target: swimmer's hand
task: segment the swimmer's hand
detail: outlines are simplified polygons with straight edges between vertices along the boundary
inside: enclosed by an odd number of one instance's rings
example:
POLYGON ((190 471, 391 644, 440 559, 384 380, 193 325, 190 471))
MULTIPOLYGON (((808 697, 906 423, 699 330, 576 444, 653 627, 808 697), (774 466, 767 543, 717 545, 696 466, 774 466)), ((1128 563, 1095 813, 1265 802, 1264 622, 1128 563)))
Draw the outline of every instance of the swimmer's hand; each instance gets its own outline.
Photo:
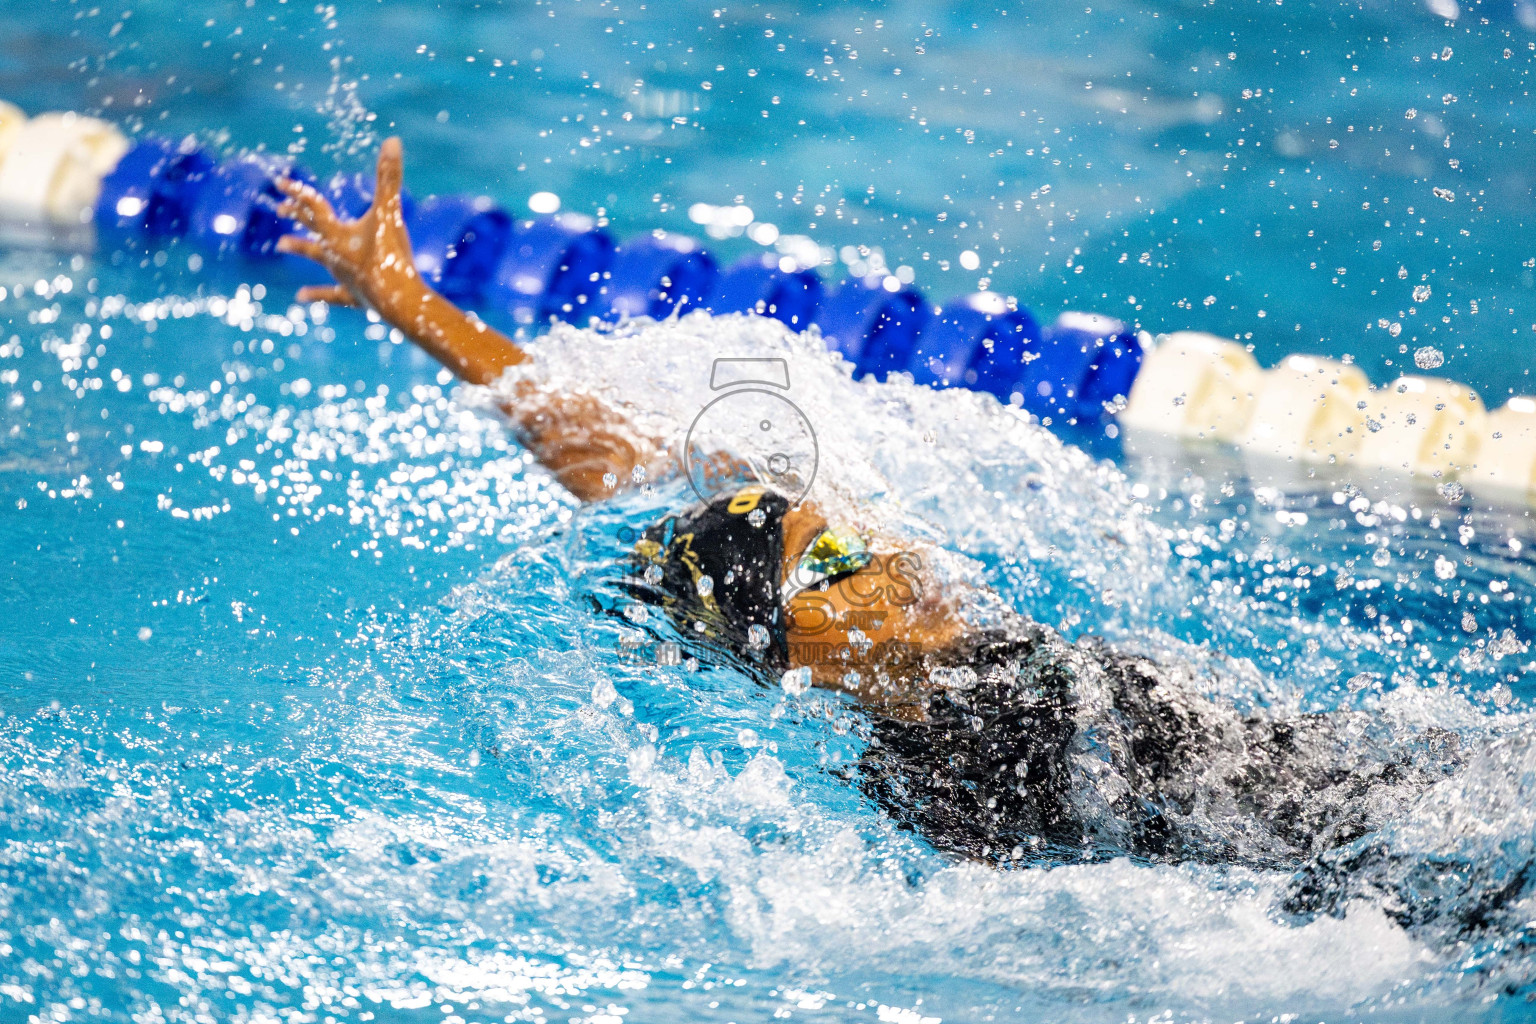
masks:
MULTIPOLYGON (((468 383, 494 384, 508 367, 528 361, 528 354, 510 339, 442 297, 422 280, 416 269, 402 208, 402 147, 398 138, 389 138, 380 149, 374 203, 357 221, 343 221, 318 190, 290 179, 277 184, 288 198, 278 209, 314 235, 287 235, 277 243, 281 251, 305 256, 327 268, 337 284, 300 289, 298 301, 369 307, 468 383)), ((606 499, 633 480, 658 477, 668 468, 665 443, 636 431, 625 412, 587 393, 562 393, 521 378, 502 388, 502 406, 523 444, 575 495, 584 500, 606 499)))
POLYGON ((326 268, 337 281, 335 285, 303 287, 297 295, 300 302, 320 301, 340 305, 369 306, 463 379, 476 384, 492 384, 508 366, 526 361, 526 354, 513 341, 447 301, 422 280, 414 264, 412 247, 404 220, 401 197, 403 168, 401 140, 392 137, 384 142, 378 158, 374 204, 354 222, 340 219, 324 196, 311 186, 287 178, 276 183, 288 199, 279 206, 280 215, 294 219, 315 236, 287 235, 278 242, 279 251, 305 256, 326 268))

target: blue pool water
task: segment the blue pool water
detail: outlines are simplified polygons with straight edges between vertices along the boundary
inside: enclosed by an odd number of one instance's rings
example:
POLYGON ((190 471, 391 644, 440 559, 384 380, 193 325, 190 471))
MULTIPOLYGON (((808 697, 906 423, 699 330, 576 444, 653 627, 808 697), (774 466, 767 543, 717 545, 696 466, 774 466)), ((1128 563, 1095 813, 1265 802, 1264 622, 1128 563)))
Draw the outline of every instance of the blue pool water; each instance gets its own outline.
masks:
MULTIPOLYGON (((1468 766, 1404 814, 1382 837, 1403 868, 1476 875, 1469 891, 1426 889, 1427 923, 1404 931, 1370 898, 1308 923, 1276 910, 1285 872, 1112 863, 1001 872, 941 856, 882 817, 845 779, 863 747, 856 710, 828 696, 767 690, 736 674, 625 658, 623 626, 591 611, 623 534, 687 500, 684 486, 664 481, 606 507, 581 508, 523 455, 486 404, 361 315, 295 308, 286 269, 193 260, 191 250, 74 252, 5 244, 0 266, 0 1020, 470 1021, 1487 1019, 1524 1017, 1533 982, 1524 873, 1536 857, 1532 525, 1526 513, 1381 481, 1292 476, 1222 451, 1191 455, 1131 437, 1084 455, 981 395, 854 383, 817 345, 757 321, 697 318, 608 336, 563 329, 537 344, 552 376, 610 387, 680 433, 706 399, 709 362, 720 355, 782 355, 823 445, 823 478, 954 551, 1014 606, 1047 623, 1189 663, 1208 690, 1241 704, 1368 709, 1388 733, 1435 725, 1460 736, 1468 766), (1467 932, 1457 915, 1504 886, 1518 895, 1489 927, 1467 932)), ((483 191, 514 207, 541 190, 619 231, 692 230, 690 206, 748 204, 758 220, 858 261, 882 260, 937 298, 989 283, 1047 313, 1071 307, 1246 338, 1264 363, 1296 350, 1351 357, 1382 382, 1427 344, 1489 399, 1528 391, 1536 303, 1530 259, 1533 35, 1518 5, 1338 5, 1085 4, 1068 11, 889 4, 728 6, 561 2, 499 5, 8 4, 0 94, 30 109, 72 108, 231 146, 293 149, 315 170, 362 167, 384 131, 402 133, 414 191, 483 191)), ((731 236, 710 243, 729 256, 757 247, 731 236)))

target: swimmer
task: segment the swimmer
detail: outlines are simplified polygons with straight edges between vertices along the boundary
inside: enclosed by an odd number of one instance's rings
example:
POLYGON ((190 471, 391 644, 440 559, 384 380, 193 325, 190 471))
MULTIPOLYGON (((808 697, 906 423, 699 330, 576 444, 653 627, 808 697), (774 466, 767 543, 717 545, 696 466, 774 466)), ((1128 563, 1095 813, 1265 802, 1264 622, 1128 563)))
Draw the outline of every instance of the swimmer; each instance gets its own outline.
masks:
MULTIPOLYGON (((1119 651, 1092 637, 1072 643, 1042 624, 1005 610, 980 627, 962 614, 969 602, 1002 603, 998 596, 942 582, 929 568, 898 557, 904 538, 867 534, 757 477, 750 463, 721 454, 739 484, 648 529, 635 546, 629 594, 661 607, 705 659, 735 664, 770 682, 787 672, 856 697, 868 716, 868 745, 858 769, 860 787, 898 823, 942 850, 994 864, 1078 861, 1117 856, 1293 867, 1376 829, 1461 762, 1454 735, 1431 729, 1410 741, 1389 737, 1362 712, 1298 715, 1239 710, 1200 692, 1192 668, 1119 651)), ((316 189, 287 180, 282 210, 312 233, 282 238, 280 250, 314 259, 333 275, 335 284, 301 289, 299 301, 369 307, 467 383, 499 386, 503 408, 519 441, 577 498, 599 502, 637 478, 655 480, 675 472, 665 439, 646 433, 624 409, 586 390, 559 391, 510 370, 536 356, 436 293, 417 273, 401 206, 402 148, 393 137, 380 150, 374 205, 356 221, 341 220, 316 189)))

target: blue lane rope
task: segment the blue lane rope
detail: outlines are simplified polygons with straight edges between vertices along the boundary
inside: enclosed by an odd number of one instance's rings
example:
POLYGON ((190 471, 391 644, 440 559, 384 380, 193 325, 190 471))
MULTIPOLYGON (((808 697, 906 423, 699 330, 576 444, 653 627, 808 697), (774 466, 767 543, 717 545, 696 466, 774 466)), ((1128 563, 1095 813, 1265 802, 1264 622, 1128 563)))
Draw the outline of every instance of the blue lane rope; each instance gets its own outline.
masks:
POLYGON ((777 319, 798 332, 810 325, 822 300, 823 286, 820 276, 810 269, 783 270, 777 257, 768 254, 746 256, 722 273, 705 307, 715 313, 753 313, 777 319))
POLYGON ((610 235, 596 226, 592 219, 578 214, 561 214, 519 223, 481 290, 486 313, 494 320, 504 318, 517 327, 560 319, 576 322, 594 313, 597 293, 614 257, 615 245, 610 235))
POLYGON ((485 287, 510 241, 513 230, 513 218, 487 198, 459 196, 432 196, 416 204, 405 218, 414 249, 416 266, 427 283, 453 301, 473 305, 479 305, 485 287))
POLYGON ((1010 397, 1027 361, 1038 359, 1041 353, 1041 327, 1026 308, 1009 309, 999 296, 980 294, 956 297, 939 308, 919 340, 907 367, 916 382, 935 387, 964 387, 1010 397))
MULTIPOLYGON (((816 323, 829 347, 849 359, 858 375, 908 372, 921 384, 982 390, 1056 422, 1098 424, 1128 396, 1143 359, 1142 345, 1128 326, 1112 318, 1067 312, 1043 328, 1025 308, 1007 308, 996 295, 961 296, 936 308, 910 285, 888 291, 883 278, 849 279, 829 289, 813 269, 782 268, 774 256, 748 256, 722 271, 715 257, 687 236, 657 232, 618 242, 589 218, 567 213, 519 221, 484 197, 436 196, 417 202, 403 196, 407 224, 423 277, 447 296, 508 327, 647 315, 661 319, 677 311, 752 312, 778 319, 796 331, 816 323)), ((356 218, 372 203, 372 182, 361 174, 339 174, 324 183, 286 158, 254 154, 221 162, 199 146, 144 135, 105 179, 95 213, 97 225, 114 239, 185 237, 212 252, 273 259, 276 240, 296 226, 278 215, 275 181, 285 174, 320 188, 342 215, 356 218)))
POLYGON ((601 317, 615 321, 629 317, 646 316, 662 319, 677 311, 687 311, 702 306, 712 291, 719 275, 717 261, 689 236, 660 232, 633 238, 618 244, 609 271, 599 290, 601 317))
POLYGON ((1042 357, 1027 363, 1017 385, 1026 409, 1044 418, 1095 422, 1105 414, 1103 402, 1117 397, 1104 391, 1123 378, 1129 395, 1129 384, 1140 364, 1141 352, 1140 343, 1124 323, 1116 319, 1088 314, 1065 314, 1043 332, 1042 357), (1095 401, 1090 395, 1102 396, 1095 401))
POLYGON ((312 185, 318 184, 312 174, 289 160, 263 155, 250 155, 219 164, 188 190, 188 220, 186 235, 205 248, 217 252, 232 252, 251 257, 276 256, 276 243, 283 235, 298 230, 295 222, 278 216, 276 210, 284 198, 274 183, 285 175, 312 185))
POLYGON ((906 367, 917 338, 930 316, 930 307, 917 290, 907 287, 894 292, 884 289, 880 275, 862 279, 850 278, 825 295, 813 321, 819 328, 828 346, 853 362, 857 374, 874 374, 881 379, 906 367))

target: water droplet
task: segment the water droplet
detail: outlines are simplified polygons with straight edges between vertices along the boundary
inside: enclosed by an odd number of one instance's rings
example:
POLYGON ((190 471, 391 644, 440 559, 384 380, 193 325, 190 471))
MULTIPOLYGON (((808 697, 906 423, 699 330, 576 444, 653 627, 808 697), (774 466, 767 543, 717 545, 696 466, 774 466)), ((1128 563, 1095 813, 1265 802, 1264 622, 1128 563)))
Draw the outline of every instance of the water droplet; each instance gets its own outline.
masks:
POLYGON ((1443 352, 1432 346, 1424 346, 1416 350, 1414 354, 1414 362, 1418 368, 1427 370, 1437 368, 1443 365, 1445 361, 1443 352))
POLYGON ((661 567, 657 565, 651 565, 645 570, 643 575, 644 579, 648 584, 657 585, 662 581, 664 573, 661 567))
POLYGON ((1346 684, 1350 693, 1357 693, 1377 683, 1378 677, 1374 673, 1364 672, 1351 677, 1346 684))
POLYGON ((593 687, 591 697, 593 704, 600 708, 606 708, 616 700, 618 695, 616 689, 611 681, 605 678, 599 680, 593 687))
POLYGON ((1502 709, 1508 706, 1513 700, 1513 694, 1511 688, 1507 685, 1501 682, 1492 689, 1491 694, 1493 702, 1498 708, 1502 709))
POLYGON ((760 650, 767 647, 771 638, 768 630, 760 624, 754 624, 749 627, 748 634, 748 645, 751 649, 760 650))
POLYGON ((811 669, 806 667, 785 671, 781 677, 781 686, 784 691, 791 696, 799 696, 811 687, 811 669))
POLYGON ((1478 625, 1472 611, 1468 610, 1463 613, 1460 624, 1463 631, 1469 633, 1477 633, 1478 625))
POLYGON ((1389 550, 1385 548, 1378 548, 1372 557, 1373 564, 1379 567, 1385 567, 1391 562, 1391 554, 1389 550))
POLYGON ((706 598, 712 595, 714 588, 714 582, 713 577, 707 574, 703 574, 696 580, 696 588, 698 595, 702 598, 706 598))
POLYGON ((1413 287, 1412 297, 1415 302, 1425 302, 1431 295, 1431 288, 1426 284, 1421 284, 1413 287))
POLYGON ((1455 577, 1457 572, 1456 566, 1454 562, 1442 556, 1437 556, 1435 563, 1435 574, 1438 579, 1445 580, 1449 580, 1455 577))
POLYGON ((940 667, 930 671, 929 679, 935 687, 941 690, 949 690, 964 691, 975 685, 979 678, 976 672, 967 665, 954 668, 940 667))
POLYGON ((1455 502, 1461 500, 1465 492, 1463 486, 1458 483, 1451 481, 1440 483, 1436 488, 1439 494, 1448 501, 1455 502))
POLYGON ((760 508, 755 508, 747 516, 748 521, 754 528, 760 528, 766 520, 766 513, 760 508))

